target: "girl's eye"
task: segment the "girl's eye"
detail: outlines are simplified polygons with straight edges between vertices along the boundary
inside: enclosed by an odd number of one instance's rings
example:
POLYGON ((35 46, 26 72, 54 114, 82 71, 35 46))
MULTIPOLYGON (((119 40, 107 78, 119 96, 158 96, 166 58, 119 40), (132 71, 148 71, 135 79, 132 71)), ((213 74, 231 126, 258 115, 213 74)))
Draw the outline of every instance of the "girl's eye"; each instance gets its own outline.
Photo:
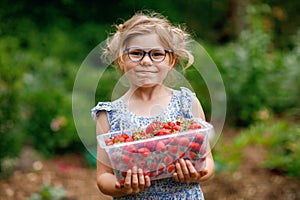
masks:
POLYGON ((135 51, 131 51, 128 53, 132 56, 136 56, 134 57, 140 56, 138 57, 143 56, 143 52, 138 50, 133 50, 135 51))
POLYGON ((156 52, 152 52, 151 56, 156 57, 162 57, 166 54, 162 51, 154 51, 156 52))

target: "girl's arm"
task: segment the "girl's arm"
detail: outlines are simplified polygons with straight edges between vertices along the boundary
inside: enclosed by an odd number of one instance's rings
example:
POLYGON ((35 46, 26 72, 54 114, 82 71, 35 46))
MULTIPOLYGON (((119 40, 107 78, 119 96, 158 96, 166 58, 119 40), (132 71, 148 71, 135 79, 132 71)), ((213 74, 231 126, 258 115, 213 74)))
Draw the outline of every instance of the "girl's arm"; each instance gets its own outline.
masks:
MULTIPOLYGON (((97 170, 96 177, 97 185, 101 192, 107 195, 113 196, 114 197, 118 197, 130 194, 139 192, 150 186, 150 179, 148 176, 144 177, 143 171, 135 168, 127 171, 127 176, 125 177, 125 181, 124 186, 121 187, 121 184, 117 180, 112 168, 107 154, 104 149, 101 149, 98 144, 97 155, 97 170)), ((106 114, 104 111, 101 111, 98 116, 96 127, 96 134, 101 134, 109 132, 110 129, 106 114)))

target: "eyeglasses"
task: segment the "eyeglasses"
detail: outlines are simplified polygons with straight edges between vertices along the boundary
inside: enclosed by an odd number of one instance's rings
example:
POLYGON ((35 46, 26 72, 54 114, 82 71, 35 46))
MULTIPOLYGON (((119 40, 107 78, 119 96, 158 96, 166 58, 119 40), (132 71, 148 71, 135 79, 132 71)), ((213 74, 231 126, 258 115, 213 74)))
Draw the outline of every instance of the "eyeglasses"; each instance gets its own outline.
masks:
POLYGON ((129 59, 134 62, 139 62, 146 56, 144 55, 148 55, 150 59, 154 62, 160 62, 164 61, 165 58, 167 53, 171 53, 174 51, 170 50, 167 50, 158 48, 156 49, 152 49, 149 51, 145 51, 142 49, 134 47, 129 47, 131 48, 126 48, 125 51, 127 51, 129 59))

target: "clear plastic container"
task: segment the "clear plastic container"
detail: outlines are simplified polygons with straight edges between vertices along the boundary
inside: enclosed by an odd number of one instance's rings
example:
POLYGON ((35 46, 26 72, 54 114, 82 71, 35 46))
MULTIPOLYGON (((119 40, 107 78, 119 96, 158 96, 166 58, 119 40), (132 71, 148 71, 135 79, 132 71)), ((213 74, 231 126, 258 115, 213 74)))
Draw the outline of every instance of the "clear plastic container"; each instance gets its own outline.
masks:
POLYGON ((208 138, 213 128, 211 124, 199 119, 195 119, 201 124, 201 128, 159 136, 155 136, 150 138, 129 142, 119 143, 109 146, 106 145, 105 141, 109 138, 125 133, 131 137, 133 130, 120 131, 103 134, 97 136, 97 140, 101 148, 105 149, 110 159, 111 165, 118 180, 122 183, 126 175, 127 170, 135 166, 143 169, 145 175, 148 175, 152 181, 153 180, 164 178, 171 177, 175 171, 175 163, 181 158, 190 160, 198 171, 204 168, 206 164, 206 157, 210 150, 208 138))

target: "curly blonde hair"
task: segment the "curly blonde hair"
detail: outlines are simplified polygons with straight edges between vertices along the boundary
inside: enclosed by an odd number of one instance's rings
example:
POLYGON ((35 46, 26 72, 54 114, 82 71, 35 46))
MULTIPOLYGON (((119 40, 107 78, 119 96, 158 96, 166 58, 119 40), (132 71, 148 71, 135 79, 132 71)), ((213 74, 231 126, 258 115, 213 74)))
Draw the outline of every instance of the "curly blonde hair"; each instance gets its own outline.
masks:
POLYGON ((130 39, 136 36, 154 33, 158 35, 161 42, 165 49, 169 49, 174 51, 174 56, 177 62, 182 66, 183 70, 193 64, 194 58, 187 48, 191 40, 190 35, 184 29, 179 26, 175 26, 170 23, 165 17, 159 14, 154 12, 149 12, 147 13, 143 12, 138 12, 134 15, 128 20, 123 23, 116 26, 117 30, 112 36, 107 39, 106 45, 102 53, 102 59, 109 63, 111 63, 117 59, 122 57, 124 50, 130 39))

